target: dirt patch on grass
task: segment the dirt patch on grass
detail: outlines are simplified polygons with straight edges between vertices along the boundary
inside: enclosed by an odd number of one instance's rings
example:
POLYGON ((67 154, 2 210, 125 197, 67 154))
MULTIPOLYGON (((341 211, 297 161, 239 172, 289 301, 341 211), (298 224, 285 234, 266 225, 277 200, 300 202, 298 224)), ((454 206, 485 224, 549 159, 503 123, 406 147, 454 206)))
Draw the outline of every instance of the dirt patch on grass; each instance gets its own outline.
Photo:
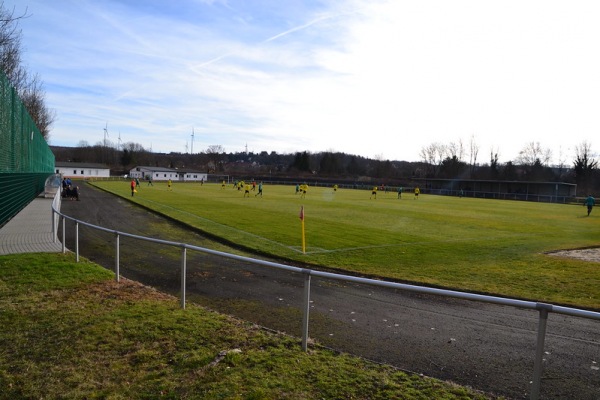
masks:
POLYGON ((600 263, 600 248, 586 248, 588 249, 565 250, 561 251, 557 251, 548 253, 548 254, 553 256, 573 258, 585 261, 591 262, 595 262, 600 263))
POLYGON ((121 278, 119 283, 113 280, 92 285, 84 289, 88 295, 95 298, 104 299, 110 298, 125 301, 155 300, 160 301, 176 301, 177 299, 171 295, 160 291, 152 287, 144 285, 136 281, 130 280, 125 278, 121 278))

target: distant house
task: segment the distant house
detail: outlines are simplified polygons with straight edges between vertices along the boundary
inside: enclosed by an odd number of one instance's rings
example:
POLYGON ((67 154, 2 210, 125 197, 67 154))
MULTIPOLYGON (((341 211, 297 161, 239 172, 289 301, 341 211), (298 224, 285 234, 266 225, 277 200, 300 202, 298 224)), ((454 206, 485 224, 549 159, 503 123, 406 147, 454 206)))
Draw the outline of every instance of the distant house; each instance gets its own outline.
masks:
POLYGON ((65 177, 79 179, 102 178, 106 178, 110 177, 110 168, 107 166, 102 164, 88 163, 64 162, 55 162, 55 172, 65 177))
POLYGON ((149 180, 151 176, 153 181, 166 181, 170 179, 173 181, 207 181, 207 174, 202 172, 190 170, 166 168, 162 167, 138 166, 130 170, 129 177, 147 180, 149 180))

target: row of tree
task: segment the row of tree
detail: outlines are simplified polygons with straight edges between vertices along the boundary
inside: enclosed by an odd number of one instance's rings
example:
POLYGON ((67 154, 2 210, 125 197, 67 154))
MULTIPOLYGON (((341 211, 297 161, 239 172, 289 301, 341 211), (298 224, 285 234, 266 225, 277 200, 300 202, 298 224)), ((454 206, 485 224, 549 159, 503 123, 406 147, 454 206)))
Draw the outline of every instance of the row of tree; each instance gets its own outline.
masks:
POLYGON ((368 158, 337 152, 327 152, 311 153, 306 151, 289 154, 263 151, 259 153, 247 152, 227 153, 221 145, 210 146, 204 151, 196 154, 182 153, 151 153, 136 143, 126 143, 119 148, 99 144, 92 146, 82 141, 78 147, 53 148, 57 161, 92 162, 108 164, 115 174, 126 174, 132 167, 140 165, 186 169, 218 174, 287 177, 307 176, 358 181, 374 181, 391 184, 413 178, 459 179, 524 181, 543 181, 575 183, 584 191, 600 192, 598 163, 588 141, 576 146, 576 155, 570 164, 565 161, 558 165, 549 166, 550 153, 538 143, 530 143, 525 146, 516 160, 503 163, 498 162, 498 152, 491 151, 489 162, 477 163, 478 154, 472 153, 477 147, 471 143, 469 152, 460 152, 461 146, 435 144, 425 147, 422 151, 423 160, 417 162, 395 161, 368 158))
POLYGON ((22 32, 19 27, 19 21, 28 17, 26 10, 23 14, 16 15, 15 10, 9 10, 5 8, 3 4, 0 4, 0 68, 16 91, 44 138, 48 141, 51 126, 55 120, 55 112, 47 107, 45 99, 45 92, 43 83, 39 75, 28 71, 23 61, 22 32))
POLYGON ((420 156, 427 168, 426 176, 431 177, 452 179, 456 177, 474 179, 507 180, 538 181, 549 181, 575 183, 585 191, 597 189, 598 162, 589 142, 585 141, 576 146, 574 158, 570 164, 563 154, 559 154, 557 165, 550 165, 552 154, 551 150, 542 146, 539 142, 528 142, 519 153, 517 158, 504 164, 500 164, 498 150, 490 150, 489 163, 478 164, 479 147, 472 136, 467 147, 460 141, 447 144, 433 143, 421 149, 420 156))

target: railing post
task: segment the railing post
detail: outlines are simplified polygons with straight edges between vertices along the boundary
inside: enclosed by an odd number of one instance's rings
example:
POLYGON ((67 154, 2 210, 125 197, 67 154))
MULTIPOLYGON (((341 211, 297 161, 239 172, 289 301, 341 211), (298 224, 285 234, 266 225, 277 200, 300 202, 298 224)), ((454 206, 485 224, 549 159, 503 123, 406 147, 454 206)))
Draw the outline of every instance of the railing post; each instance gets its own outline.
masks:
POLYGON ((65 254, 66 252, 65 235, 65 218, 63 215, 62 220, 62 253, 65 254))
POLYGON ((115 249, 115 280, 120 283, 120 236, 118 232, 116 232, 115 249))
POLYGON ((187 255, 187 249, 185 245, 182 246, 181 261, 181 291, 180 300, 181 308, 185 310, 186 302, 186 277, 187 255))
POLYGON ((538 331, 537 340, 536 352, 534 364, 534 372, 531 391, 531 400, 539 400, 540 394, 542 370, 543 368, 543 359, 545 340, 546 328, 548 316, 548 312, 553 310, 551 304, 537 303, 536 307, 539 311, 538 331))
POLYGON ((306 352, 308 344, 309 321, 310 305, 310 295, 311 275, 311 270, 307 269, 303 269, 304 279, 304 294, 303 311, 302 334, 302 350, 306 352))
POLYGON ((57 239, 57 233, 55 217, 55 212, 53 207, 50 208, 52 208, 51 219, 52 217, 51 222, 52 230, 53 242, 56 243, 57 239))
POLYGON ((76 258, 76 262, 79 262, 79 223, 77 220, 75 227, 75 240, 76 258))

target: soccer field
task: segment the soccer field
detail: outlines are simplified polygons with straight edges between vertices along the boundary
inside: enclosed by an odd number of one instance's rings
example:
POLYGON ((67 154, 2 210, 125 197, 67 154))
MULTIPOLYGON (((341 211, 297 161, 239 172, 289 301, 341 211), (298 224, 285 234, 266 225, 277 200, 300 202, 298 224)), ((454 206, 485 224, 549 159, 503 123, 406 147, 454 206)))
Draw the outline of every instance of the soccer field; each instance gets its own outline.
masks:
POLYGON ((588 307, 600 308, 600 264, 546 255, 547 251, 595 246, 600 242, 599 218, 594 213, 588 218, 584 206, 421 195, 416 200, 412 193, 403 193, 400 200, 395 192, 378 192, 376 199, 370 199, 371 190, 340 189, 335 192, 331 187, 309 187, 305 197, 295 193, 295 186, 264 185, 264 197, 255 196, 256 192, 251 190, 248 197, 230 184, 223 189, 220 184, 174 183, 171 191, 167 190, 167 183, 155 182, 152 187, 143 182, 135 196, 131 197, 128 181, 93 182, 104 189, 248 249, 288 259, 370 275, 459 289, 588 307), (301 206, 304 210, 306 252, 302 253, 301 206))

